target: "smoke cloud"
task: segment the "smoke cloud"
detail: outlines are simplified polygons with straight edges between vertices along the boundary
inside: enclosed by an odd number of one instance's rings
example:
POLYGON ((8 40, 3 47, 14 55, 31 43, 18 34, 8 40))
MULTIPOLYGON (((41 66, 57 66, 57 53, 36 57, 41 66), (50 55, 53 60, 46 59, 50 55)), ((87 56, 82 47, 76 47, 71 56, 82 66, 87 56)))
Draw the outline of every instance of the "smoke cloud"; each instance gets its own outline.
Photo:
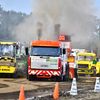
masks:
POLYGON ((83 47, 89 42, 91 35, 92 34, 94 33, 95 25, 95 19, 96 17, 91 15, 94 15, 96 11, 96 9, 94 6, 95 0, 33 0, 33 4, 32 8, 33 10, 32 14, 31 14, 25 19, 23 23, 14 28, 13 33, 17 34, 16 35, 16 38, 18 41, 25 42, 23 41, 28 42, 39 39, 38 38, 38 30, 41 28, 41 33, 40 38, 42 40, 57 40, 57 34, 55 34, 54 27, 57 24, 61 25, 60 26, 60 34, 68 34, 72 35, 72 47, 83 47), (42 25, 41 27, 37 24, 37 23, 41 23, 42 25))

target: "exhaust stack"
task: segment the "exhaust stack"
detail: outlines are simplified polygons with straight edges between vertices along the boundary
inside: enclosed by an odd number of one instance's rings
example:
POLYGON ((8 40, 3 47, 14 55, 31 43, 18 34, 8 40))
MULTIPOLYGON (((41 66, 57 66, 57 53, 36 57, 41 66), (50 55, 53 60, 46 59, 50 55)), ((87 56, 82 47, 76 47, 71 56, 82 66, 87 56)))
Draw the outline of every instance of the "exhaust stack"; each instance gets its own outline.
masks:
POLYGON ((38 25, 37 33, 38 39, 39 41, 42 35, 42 23, 41 22, 37 22, 37 27, 38 25))
POLYGON ((60 24, 55 24, 54 27, 54 35, 56 38, 57 41, 58 39, 59 34, 60 36, 60 24))

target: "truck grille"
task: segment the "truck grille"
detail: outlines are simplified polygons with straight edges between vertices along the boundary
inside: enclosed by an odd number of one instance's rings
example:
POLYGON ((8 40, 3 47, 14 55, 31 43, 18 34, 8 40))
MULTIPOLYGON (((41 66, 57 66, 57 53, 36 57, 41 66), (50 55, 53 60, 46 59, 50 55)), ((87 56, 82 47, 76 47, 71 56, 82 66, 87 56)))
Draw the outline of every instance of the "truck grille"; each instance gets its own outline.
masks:
POLYGON ((88 68, 88 64, 78 64, 78 68, 88 68))
POLYGON ((52 69, 53 70, 58 69, 58 63, 52 63, 46 62, 48 63, 40 62, 36 63, 38 62, 32 62, 31 65, 31 69, 52 69))

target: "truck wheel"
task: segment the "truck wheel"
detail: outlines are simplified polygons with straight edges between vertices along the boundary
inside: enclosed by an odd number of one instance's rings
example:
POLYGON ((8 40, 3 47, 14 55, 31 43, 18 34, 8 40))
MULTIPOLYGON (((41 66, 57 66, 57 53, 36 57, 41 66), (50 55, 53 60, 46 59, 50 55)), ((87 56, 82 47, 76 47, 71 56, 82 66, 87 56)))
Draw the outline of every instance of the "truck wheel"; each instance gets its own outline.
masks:
POLYGON ((30 80, 31 82, 33 78, 31 74, 30 76, 28 75, 29 82, 30 80))
POLYGON ((13 73, 12 77, 15 78, 17 78, 17 71, 14 72, 16 73, 13 73))
POLYGON ((67 72, 65 72, 65 75, 63 77, 63 81, 67 81, 67 72))
POLYGON ((95 75, 97 76, 95 77, 100 77, 100 73, 99 73, 95 75))
POLYGON ((28 70, 28 66, 26 71, 28 72, 26 72, 27 78, 28 79, 29 79, 28 70))
POLYGON ((27 74, 27 79, 29 79, 28 72, 27 74))
POLYGON ((60 82, 63 81, 63 74, 62 72, 60 77, 56 77, 56 81, 60 82))
POLYGON ((90 76, 95 77, 96 77, 96 71, 95 69, 92 75, 90 76))

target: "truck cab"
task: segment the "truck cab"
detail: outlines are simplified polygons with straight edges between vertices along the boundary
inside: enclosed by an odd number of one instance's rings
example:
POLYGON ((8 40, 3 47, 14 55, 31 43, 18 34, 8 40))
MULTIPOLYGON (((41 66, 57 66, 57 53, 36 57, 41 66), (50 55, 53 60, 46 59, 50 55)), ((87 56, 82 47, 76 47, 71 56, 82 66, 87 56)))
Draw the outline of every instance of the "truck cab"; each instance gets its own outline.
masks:
MULTIPOLYGON (((96 60, 96 54, 92 53, 78 53, 77 56, 76 60, 77 58, 77 60, 78 74, 81 75, 88 75, 86 74, 94 76, 93 75, 95 70, 93 69, 96 68, 96 69, 99 68, 95 66, 99 66, 97 64, 93 64, 93 61, 96 60)), ((97 70, 97 72, 98 72, 98 71, 97 70)))
POLYGON ((57 82, 58 81, 66 80, 67 76, 66 75, 66 69, 67 71, 66 64, 66 60, 67 62, 66 57, 67 57, 66 55, 66 51, 65 49, 61 47, 61 43, 58 41, 50 41, 42 40, 38 40, 36 41, 32 41, 31 44, 31 52, 29 56, 28 65, 28 79, 31 80, 37 78, 56 78, 57 82))

